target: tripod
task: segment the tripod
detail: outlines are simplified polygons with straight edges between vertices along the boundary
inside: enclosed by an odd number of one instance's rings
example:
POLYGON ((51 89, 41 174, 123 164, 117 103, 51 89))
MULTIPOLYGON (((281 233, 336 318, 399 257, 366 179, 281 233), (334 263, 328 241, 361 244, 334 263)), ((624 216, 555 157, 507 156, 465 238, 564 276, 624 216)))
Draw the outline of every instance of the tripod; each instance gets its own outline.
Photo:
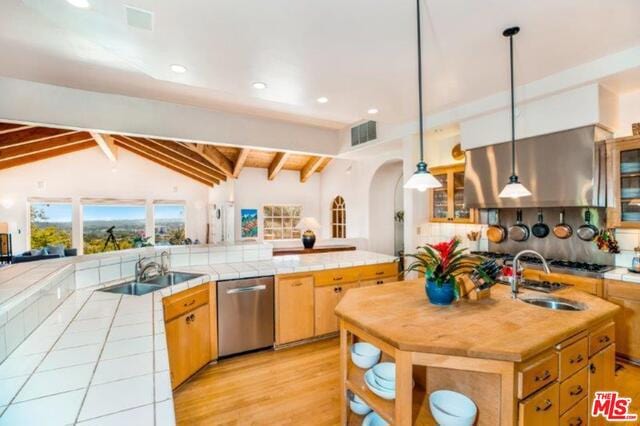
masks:
POLYGON ((116 250, 120 250, 120 247, 116 237, 115 236, 113 231, 115 227, 114 225, 107 230, 105 231, 108 235, 107 239, 106 239, 102 252, 105 252, 109 243, 111 242, 115 248, 116 250))

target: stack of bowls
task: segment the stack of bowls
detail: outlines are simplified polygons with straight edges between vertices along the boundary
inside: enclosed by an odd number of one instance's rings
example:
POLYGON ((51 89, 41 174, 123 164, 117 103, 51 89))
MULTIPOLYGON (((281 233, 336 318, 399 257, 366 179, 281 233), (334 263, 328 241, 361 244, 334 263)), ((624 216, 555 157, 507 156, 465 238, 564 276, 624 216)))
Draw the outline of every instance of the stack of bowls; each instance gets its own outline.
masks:
POLYGON ((373 412, 370 413, 363 419, 362 426, 388 426, 389 424, 381 417, 375 412, 371 411, 373 412))
POLYGON ((351 396, 349 400, 349 403, 351 411, 359 415, 365 415, 371 412, 372 410, 362 399, 355 394, 351 393, 351 396))
POLYGON ((446 426, 470 426, 474 424, 477 413, 477 408, 474 402, 466 396, 457 392, 446 390, 440 390, 432 393, 429 397, 429 403, 432 415, 439 425, 446 426))
POLYGON ((368 369, 375 365, 379 361, 381 354, 380 349, 373 345, 369 343, 363 342, 359 342, 351 345, 351 358, 354 364, 360 368, 368 369))
POLYGON ((384 362, 377 364, 366 372, 364 377, 367 387, 375 394, 384 399, 391 400, 395 399, 396 375, 395 363, 389 362, 384 362))

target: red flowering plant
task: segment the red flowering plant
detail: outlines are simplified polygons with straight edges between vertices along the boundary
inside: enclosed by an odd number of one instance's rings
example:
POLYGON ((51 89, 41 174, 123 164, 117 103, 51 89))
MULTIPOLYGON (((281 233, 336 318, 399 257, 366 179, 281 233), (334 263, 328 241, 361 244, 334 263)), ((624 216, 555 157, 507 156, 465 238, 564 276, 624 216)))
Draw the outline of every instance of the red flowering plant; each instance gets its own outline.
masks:
POLYGON ((436 244, 428 244, 418 248, 418 252, 414 254, 407 254, 406 256, 416 259, 407 267, 407 272, 414 271, 423 272, 428 281, 434 282, 439 288, 446 284, 450 284, 457 288, 455 277, 460 274, 470 272, 477 263, 474 256, 465 255, 466 248, 458 248, 461 242, 456 236, 449 241, 436 244))

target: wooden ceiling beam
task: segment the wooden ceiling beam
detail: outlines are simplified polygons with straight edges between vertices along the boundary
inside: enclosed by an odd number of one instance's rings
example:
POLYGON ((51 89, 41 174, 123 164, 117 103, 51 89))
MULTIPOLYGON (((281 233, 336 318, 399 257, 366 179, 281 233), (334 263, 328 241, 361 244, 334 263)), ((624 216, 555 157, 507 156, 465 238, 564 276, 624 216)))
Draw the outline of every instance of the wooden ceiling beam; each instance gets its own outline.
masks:
POLYGON ((89 140, 64 146, 49 150, 37 152, 29 155, 10 159, 0 159, 0 170, 23 165, 33 162, 43 160, 62 155, 86 149, 95 147, 95 143, 91 138, 89 140))
POLYGON ((172 159, 159 154, 148 146, 121 136, 114 136, 116 146, 122 147, 140 156, 172 170, 209 186, 213 186, 221 181, 196 169, 183 166, 172 159))
POLYGON ((114 163, 117 159, 117 153, 113 138, 110 135, 97 133, 92 132, 91 135, 99 147, 108 159, 114 163))
POLYGON ((32 127, 30 126, 21 124, 11 123, 0 123, 0 134, 8 133, 11 132, 19 130, 23 130, 32 127))
POLYGON ((307 181, 317 170, 324 161, 324 157, 310 157, 306 164, 300 171, 300 181, 303 183, 307 181))
POLYGON ((228 177, 233 177, 233 163, 223 154, 216 148, 214 146, 206 144, 198 144, 194 147, 193 144, 185 145, 193 151, 198 153, 214 166, 220 170, 224 174, 228 177))
POLYGON ((0 134, 0 147, 7 147, 49 139, 58 136, 76 133, 76 130, 61 129, 41 127, 32 127, 21 130, 19 130, 6 133, 0 134))
MULTIPOLYGON (((164 147, 169 150, 173 151, 174 153, 186 158, 199 164, 203 167, 210 171, 210 173, 220 180, 226 180, 227 176, 219 169, 215 167, 199 153, 179 142, 149 138, 145 138, 147 140, 164 147)), ((137 139, 136 137, 131 139, 137 139)))
POLYGON ((282 168, 287 160, 290 154, 286 152, 278 152, 275 156, 270 165, 268 169, 268 180, 274 180, 276 176, 282 168))
POLYGON ((59 148, 92 139, 91 135, 87 132, 75 132, 77 133, 59 136, 40 141, 11 146, 7 148, 0 146, 0 159, 5 160, 35 154, 41 152, 59 148))
POLYGON ((251 151, 250 149, 246 148, 242 148, 239 153, 233 169, 233 176, 234 178, 238 178, 245 163, 251 151))
POLYGON ((318 173, 321 173, 330 162, 332 161, 332 157, 325 157, 317 170, 318 173))

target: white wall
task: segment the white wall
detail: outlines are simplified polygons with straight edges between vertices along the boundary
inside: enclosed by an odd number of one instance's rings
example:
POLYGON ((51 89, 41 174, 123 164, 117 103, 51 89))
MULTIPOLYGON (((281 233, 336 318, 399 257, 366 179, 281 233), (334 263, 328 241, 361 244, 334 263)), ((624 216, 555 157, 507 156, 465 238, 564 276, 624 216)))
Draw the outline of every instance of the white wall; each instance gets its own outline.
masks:
POLYGON ((393 160, 384 164, 377 169, 371 181, 369 192, 369 246, 371 251, 391 255, 395 255, 395 224, 394 217, 396 205, 396 194, 395 192, 398 181, 403 174, 403 164, 401 160, 393 160))
MULTIPOLYGON (((107 159, 98 147, 54 158, 0 171, 0 199, 13 199, 13 206, 8 209, 0 206, 0 222, 9 222, 12 229, 14 252, 18 253, 27 249, 27 234, 28 220, 27 199, 31 197, 59 197, 72 198, 75 217, 79 217, 79 201, 81 197, 103 197, 127 199, 146 199, 148 204, 157 199, 170 200, 181 200, 186 202, 186 225, 188 238, 206 240, 206 210, 209 188, 202 184, 122 149, 118 149, 118 159, 114 164, 107 159), (40 181, 44 183, 44 189, 37 189, 40 181)), ((74 230, 74 246, 81 248, 81 231, 77 226, 74 230)))
POLYGON ((616 133, 616 137, 630 136, 633 132, 631 127, 632 123, 636 123, 640 122, 640 91, 636 91, 620 96, 619 99, 619 124, 616 133))

